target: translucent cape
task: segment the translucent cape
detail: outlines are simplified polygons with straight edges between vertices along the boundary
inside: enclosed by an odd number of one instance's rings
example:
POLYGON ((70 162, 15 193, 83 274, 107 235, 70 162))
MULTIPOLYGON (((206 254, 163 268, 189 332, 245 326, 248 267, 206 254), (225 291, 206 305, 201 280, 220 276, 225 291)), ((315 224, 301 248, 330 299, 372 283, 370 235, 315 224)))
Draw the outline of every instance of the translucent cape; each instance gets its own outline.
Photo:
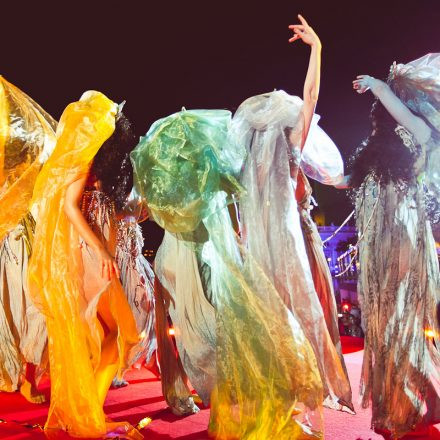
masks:
POLYGON ((320 405, 322 401, 322 389, 313 351, 296 321, 274 292, 274 287, 255 263, 238 244, 227 207, 233 196, 241 194, 241 188, 236 179, 243 160, 243 153, 230 136, 230 112, 216 110, 182 111, 156 122, 132 154, 135 173, 135 184, 142 195, 147 198, 153 217, 169 231, 192 234, 196 228, 205 230, 202 259, 210 268, 210 289, 216 313, 216 355, 217 383, 211 398, 211 412, 210 431, 217 439, 256 439, 269 438, 292 439, 321 438, 320 405), (316 417, 314 431, 302 422, 316 417))
POLYGON ((16 227, 20 220, 27 214, 35 180, 45 159, 47 159, 55 144, 55 137, 56 121, 28 96, 16 87, 7 81, 0 74, 0 212, 0 241, 4 238, 6 233, 16 227))
POLYGON ((406 64, 394 64, 391 66, 389 79, 388 81, 395 92, 408 108, 417 114, 423 116, 431 125, 434 129, 430 140, 427 145, 426 160, 425 181, 430 197, 434 201, 430 214, 431 218, 437 223, 440 222, 440 109, 440 53, 431 53, 406 64))
POLYGON ((99 273, 95 273, 96 280, 88 278, 88 286, 83 286, 84 270, 79 236, 64 212, 64 200, 66 189, 78 176, 87 174, 92 160, 101 146, 113 133, 115 124, 116 105, 101 93, 90 91, 83 94, 79 101, 69 104, 63 113, 58 126, 56 147, 37 177, 32 202, 39 205, 33 249, 28 272, 29 287, 34 301, 45 316, 49 340, 49 352, 51 383, 51 399, 49 413, 45 428, 48 435, 58 429, 62 429, 77 437, 101 437, 116 428, 122 437, 135 432, 130 425, 123 423, 116 424, 106 423, 104 412, 98 397, 95 370, 100 361, 101 338, 102 330, 96 315, 97 304, 102 293, 108 292, 111 313, 118 326, 119 368, 125 367, 130 347, 138 342, 136 327, 120 283, 116 280, 104 283, 99 273), (91 290, 93 285, 99 288, 91 304, 84 292, 85 288, 91 290))
MULTIPOLYGON (((252 97, 242 103, 233 117, 232 125, 234 134, 247 151, 247 157, 239 180, 247 192, 240 200, 239 208, 243 234, 243 244, 276 288, 276 294, 296 318, 314 350, 324 387, 324 395, 327 405, 340 409, 353 410, 350 384, 344 368, 343 361, 339 356, 328 331, 319 298, 315 289, 303 235, 295 192, 297 185, 298 170, 303 166, 303 156, 300 151, 303 128, 302 100, 283 91, 277 91, 252 97)), ((321 167, 311 165, 312 173, 328 182, 342 171, 341 167, 327 169, 321 159, 321 167)), ((308 140, 316 153, 313 163, 319 165, 319 137, 315 146, 314 139, 308 140)), ((323 158, 329 152, 340 159, 340 155, 332 141, 327 151, 324 147, 323 158)), ((309 131, 312 138, 316 132, 316 126, 309 131)), ((269 297, 271 302, 276 300, 269 297)))

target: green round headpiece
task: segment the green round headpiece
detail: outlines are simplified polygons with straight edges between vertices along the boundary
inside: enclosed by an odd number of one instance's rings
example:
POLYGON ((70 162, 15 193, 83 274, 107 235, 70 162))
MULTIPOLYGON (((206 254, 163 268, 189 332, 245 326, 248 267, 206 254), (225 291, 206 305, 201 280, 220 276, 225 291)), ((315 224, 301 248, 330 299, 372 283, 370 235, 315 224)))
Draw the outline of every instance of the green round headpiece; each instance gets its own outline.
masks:
POLYGON ((232 194, 241 192, 241 187, 236 178, 243 164, 244 153, 233 140, 230 135, 231 112, 223 110, 182 110, 182 111, 156 121, 131 154, 134 171, 134 180, 136 188, 146 201, 152 219, 169 232, 184 234, 196 231, 202 220, 218 209, 218 204, 211 203, 215 195, 222 191, 227 194, 226 203, 232 202, 232 194))

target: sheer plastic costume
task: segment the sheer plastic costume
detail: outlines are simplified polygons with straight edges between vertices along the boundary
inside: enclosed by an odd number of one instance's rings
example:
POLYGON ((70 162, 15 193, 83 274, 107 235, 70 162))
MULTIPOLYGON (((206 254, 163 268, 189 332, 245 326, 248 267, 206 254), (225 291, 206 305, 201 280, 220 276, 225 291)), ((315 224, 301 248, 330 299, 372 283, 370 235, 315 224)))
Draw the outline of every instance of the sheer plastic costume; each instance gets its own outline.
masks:
MULTIPOLYGON (((0 76, 0 295, 1 299, 0 316, 0 391, 15 391, 22 382, 27 362, 38 366, 43 360, 43 355, 46 342, 46 334, 44 318, 33 305, 29 293, 26 276, 29 255, 31 251, 34 228, 34 219, 29 212, 32 193, 36 177, 43 163, 51 152, 56 142, 55 135, 56 122, 28 96, 0 76)), ((30 400, 38 396, 33 396, 21 387, 23 394, 30 400)))
MULTIPOLYGON (((242 189, 236 179, 242 164, 243 153, 229 136, 230 112, 217 110, 181 111, 156 122, 132 154, 135 171, 135 182, 142 195, 148 200, 151 216, 169 232, 181 247, 186 246, 193 254, 192 270, 199 273, 186 275, 202 282, 195 292, 199 295, 202 287, 205 298, 214 306, 216 322, 216 384, 211 397, 211 412, 210 431, 217 439, 260 439, 267 438, 294 439, 321 438, 320 413, 319 409, 322 401, 322 389, 314 355, 310 346, 297 322, 277 296, 273 286, 251 257, 239 248, 227 207, 232 200, 232 195, 240 193, 242 189), (314 414, 318 420, 313 430, 303 422, 309 422, 314 414)), ((175 337, 182 337, 182 345, 191 344, 190 340, 184 338, 185 327, 177 327, 175 337)), ((181 299, 177 288, 175 299, 177 310, 193 307, 191 301, 182 307, 177 304, 181 299)), ((186 322, 188 327, 207 318, 194 313, 195 323, 186 322)))
MULTIPOLYGON (((27 362, 38 366, 45 362, 43 357, 47 341, 46 328, 44 318, 31 301, 27 284, 27 273, 28 261, 31 251, 35 223, 31 214, 27 214, 13 231, 9 232, 0 245, 0 298, 1 303, 0 312, 0 391, 12 392, 17 390, 22 383, 27 362)), ((27 399, 32 400, 31 394, 26 394, 27 399)))
POLYGON ((29 205, 36 178, 44 162, 55 145, 55 135, 56 121, 28 96, 6 80, 0 74, 0 212, 0 242, 7 233, 18 226, 18 222, 29 212, 29 205))
MULTIPOLYGON (((364 408, 372 401, 372 425, 377 428, 389 430, 397 438, 410 431, 440 421, 439 375, 440 361, 439 350, 438 306, 440 299, 440 277, 435 245, 425 210, 423 188, 417 179, 407 184, 382 184, 369 175, 357 193, 356 212, 358 229, 364 236, 359 246, 360 272, 358 290, 361 302, 363 324, 365 331, 365 349, 361 380, 361 391, 364 408)), ((421 154, 421 149, 415 146, 413 136, 401 126, 395 129, 406 145, 401 148, 410 148, 421 154)))
MULTIPOLYGON (((240 200, 240 217, 243 228, 244 246, 262 268, 277 290, 276 297, 269 297, 272 304, 279 297, 299 322, 315 353, 324 387, 326 405, 339 409, 352 409, 350 385, 340 358, 328 330, 321 305, 314 284, 303 236, 296 197, 297 177, 302 158, 300 149, 303 129, 302 100, 283 91, 277 91, 257 96, 248 99, 241 104, 233 118, 233 130, 239 141, 246 147, 247 157, 242 173, 241 182, 247 193, 240 200)), ((312 177, 328 182, 340 179, 342 172, 342 160, 336 147, 316 124, 315 117, 302 156, 307 157, 307 150, 311 145, 313 161, 309 160, 312 177), (315 133, 319 133, 319 140, 324 139, 320 152, 314 141, 315 133), (326 168, 325 163, 337 165, 326 168), (321 160, 313 151, 321 155, 321 160), (321 169, 315 164, 323 164, 321 169)))
POLYGON ((215 353, 216 335, 215 310, 205 294, 204 284, 199 269, 201 261, 200 249, 194 249, 195 244, 178 238, 173 234, 165 231, 164 238, 155 257, 156 291, 158 306, 164 308, 162 315, 162 332, 168 332, 167 319, 168 314, 172 320, 179 357, 178 362, 168 359, 174 355, 174 346, 167 341, 159 353, 161 367, 163 392, 169 405, 174 411, 182 414, 194 411, 191 394, 188 388, 180 384, 176 386, 173 382, 185 382, 186 374, 205 405, 209 405, 211 394, 215 385, 216 372, 215 353), (173 376, 167 381, 168 373, 173 376))
MULTIPOLYGON (((111 136, 115 125, 116 105, 101 93, 92 91, 84 93, 79 101, 69 105, 61 117, 57 132, 57 143, 54 151, 43 167, 36 181, 33 199, 39 206, 33 250, 29 266, 29 285, 33 299, 45 316, 47 325, 51 382, 51 401, 48 418, 45 427, 48 436, 61 428, 74 436, 91 438, 117 434, 121 437, 143 438, 140 434, 126 422, 114 423, 107 422, 103 410, 102 387, 106 369, 114 360, 106 358, 113 349, 120 370, 125 367, 132 347, 139 343, 134 319, 119 280, 105 281, 101 276, 97 258, 89 247, 86 252, 79 236, 64 211, 64 200, 67 187, 76 179, 87 174, 93 158, 103 143, 111 136), (97 308, 101 306, 103 300, 107 304, 108 312, 115 323, 117 342, 103 354, 104 342, 110 336, 101 325, 97 315, 97 308)), ((95 230, 110 254, 114 256, 115 232, 112 227, 107 227, 101 234, 95 230)))
POLYGON ((428 197, 428 212, 430 220, 435 223, 440 223, 440 53, 432 53, 424 56, 407 64, 392 64, 388 81, 394 91, 407 107, 417 114, 425 118, 433 130, 431 139, 426 145, 426 163, 424 179, 428 197))
POLYGON ((298 181, 296 194, 300 216, 301 228, 303 233, 306 250, 315 287, 321 305, 323 310, 324 316, 330 336, 337 351, 344 369, 347 382, 349 382, 348 375, 342 353, 342 348, 339 331, 338 320, 338 314, 331 273, 323 250, 323 244, 317 227, 310 213, 311 208, 312 188, 301 167, 298 173, 298 181))

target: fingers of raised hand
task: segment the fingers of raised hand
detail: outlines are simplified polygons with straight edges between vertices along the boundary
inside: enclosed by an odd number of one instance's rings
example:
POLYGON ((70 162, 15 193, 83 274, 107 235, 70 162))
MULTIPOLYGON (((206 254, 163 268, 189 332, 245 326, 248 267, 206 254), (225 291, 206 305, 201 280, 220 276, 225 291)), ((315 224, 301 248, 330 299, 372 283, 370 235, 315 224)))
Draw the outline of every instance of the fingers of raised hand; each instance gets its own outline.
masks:
POLYGON ((298 29, 304 31, 306 29, 305 26, 297 24, 293 25, 288 25, 289 29, 293 30, 298 29))
POLYGON ((290 44, 291 43, 293 42, 296 41, 301 38, 299 34, 296 34, 288 40, 290 44))
POLYGON ((308 26, 308 23, 307 22, 301 14, 298 14, 298 18, 303 26, 308 26))

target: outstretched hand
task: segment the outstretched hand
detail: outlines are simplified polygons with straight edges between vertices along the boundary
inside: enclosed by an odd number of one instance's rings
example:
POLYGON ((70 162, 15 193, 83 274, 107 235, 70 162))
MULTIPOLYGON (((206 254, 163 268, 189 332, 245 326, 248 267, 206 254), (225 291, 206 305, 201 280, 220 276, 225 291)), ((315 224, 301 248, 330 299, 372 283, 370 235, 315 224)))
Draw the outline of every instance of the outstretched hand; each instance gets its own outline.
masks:
POLYGON ((299 13, 298 17, 301 23, 302 24, 289 25, 289 29, 291 29, 295 34, 289 39, 289 43, 292 43, 300 39, 306 44, 312 46, 317 45, 321 45, 320 39, 312 28, 303 17, 299 13))
POLYGON ((353 81, 353 88, 356 92, 360 94, 364 93, 369 90, 372 86, 374 79, 373 77, 366 75, 358 75, 356 80, 353 81))

